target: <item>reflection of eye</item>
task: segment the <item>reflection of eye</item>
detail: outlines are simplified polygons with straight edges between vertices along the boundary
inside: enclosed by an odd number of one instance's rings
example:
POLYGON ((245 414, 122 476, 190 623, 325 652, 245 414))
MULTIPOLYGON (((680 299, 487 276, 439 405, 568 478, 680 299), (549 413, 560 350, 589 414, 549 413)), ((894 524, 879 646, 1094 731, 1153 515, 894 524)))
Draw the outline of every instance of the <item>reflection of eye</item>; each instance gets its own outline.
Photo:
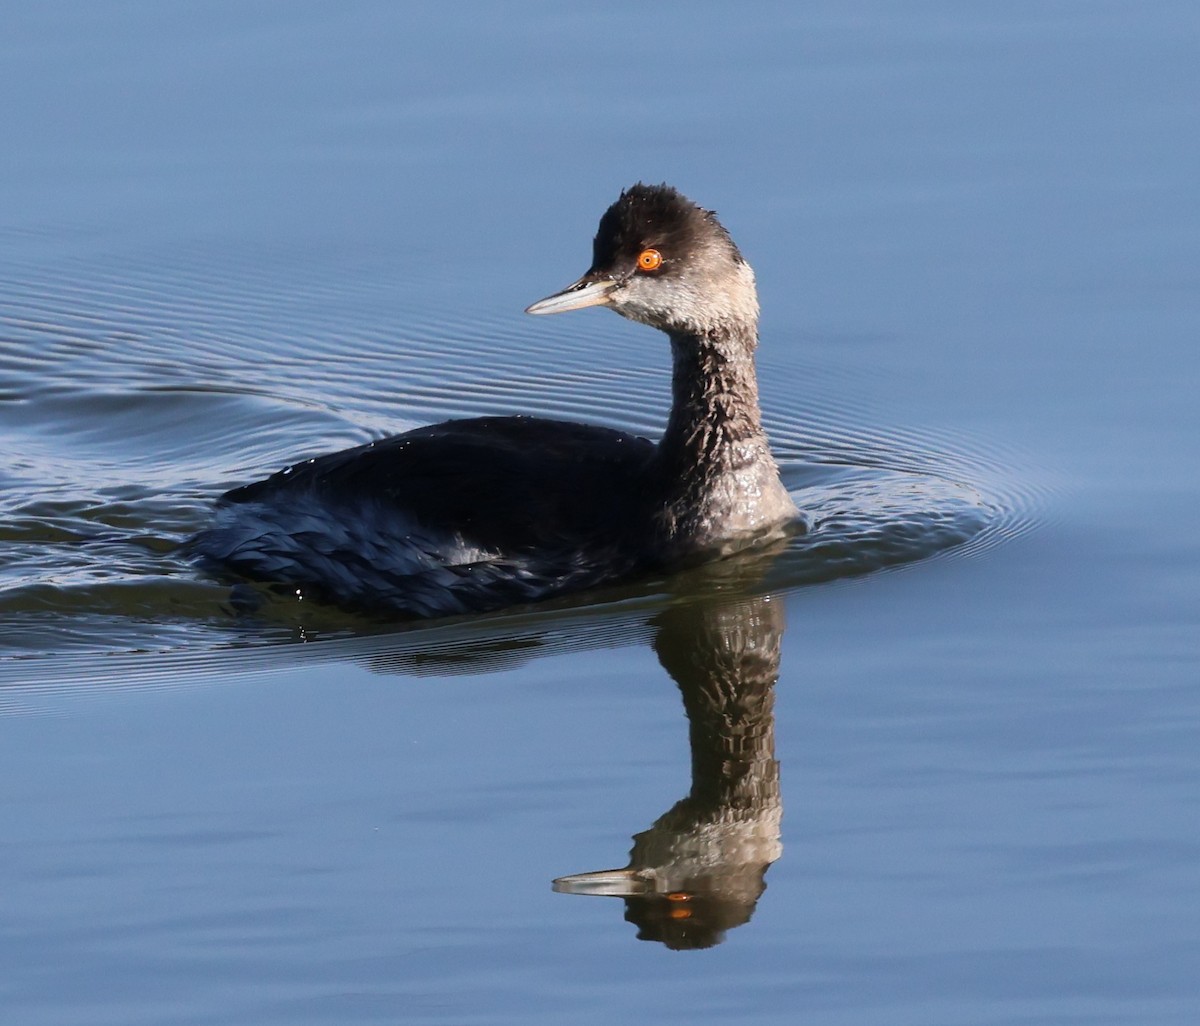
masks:
POLYGON ((653 271, 658 269, 663 263, 663 258, 660 252, 654 249, 646 249, 641 252, 637 259, 637 265, 640 271, 653 271))

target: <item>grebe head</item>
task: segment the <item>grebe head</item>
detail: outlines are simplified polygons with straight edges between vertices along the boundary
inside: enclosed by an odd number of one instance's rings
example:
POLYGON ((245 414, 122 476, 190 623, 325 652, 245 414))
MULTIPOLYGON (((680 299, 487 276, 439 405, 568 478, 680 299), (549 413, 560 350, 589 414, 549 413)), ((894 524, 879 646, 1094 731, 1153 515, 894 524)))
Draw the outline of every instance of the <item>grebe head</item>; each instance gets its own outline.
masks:
POLYGON ((714 213, 700 208, 669 185, 650 186, 639 183, 624 191, 602 217, 594 240, 592 266, 580 279, 563 290, 528 307, 527 314, 547 314, 599 305, 606 305, 626 317, 676 335, 755 334, 758 308, 753 272, 714 213))

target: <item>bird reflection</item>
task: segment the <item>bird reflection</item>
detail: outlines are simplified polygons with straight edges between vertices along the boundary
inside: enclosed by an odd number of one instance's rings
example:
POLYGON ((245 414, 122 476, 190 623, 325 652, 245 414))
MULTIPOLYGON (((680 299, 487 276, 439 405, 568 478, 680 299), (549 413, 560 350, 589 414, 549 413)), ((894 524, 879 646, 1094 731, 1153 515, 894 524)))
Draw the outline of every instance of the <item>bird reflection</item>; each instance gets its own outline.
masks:
POLYGON ((673 606, 655 618, 654 647, 660 662, 680 687, 689 726, 692 770, 692 790, 646 830, 634 836, 628 867, 566 876, 553 881, 555 891, 623 897, 626 920, 638 926, 638 939, 658 941, 673 949, 707 948, 722 942, 726 931, 748 922, 764 889, 766 869, 781 855, 780 826, 782 810, 778 761, 774 757, 774 685, 778 677, 784 621, 783 605, 766 596, 752 597, 715 593, 698 602, 673 606))

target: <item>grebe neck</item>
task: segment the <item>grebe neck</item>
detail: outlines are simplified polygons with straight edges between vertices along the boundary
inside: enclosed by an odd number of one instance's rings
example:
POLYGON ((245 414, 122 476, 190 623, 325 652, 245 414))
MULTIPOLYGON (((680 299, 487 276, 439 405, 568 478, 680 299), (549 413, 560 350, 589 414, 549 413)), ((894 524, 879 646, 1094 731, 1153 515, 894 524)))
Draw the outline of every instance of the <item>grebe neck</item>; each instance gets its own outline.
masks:
POLYGON ((755 322, 722 325, 699 331, 671 331, 673 403, 668 423, 658 448, 657 464, 667 494, 662 519, 672 547, 679 552, 740 547, 746 537, 795 515, 795 506, 783 486, 762 424, 754 362, 757 333, 755 322))
POLYGON ((673 365, 671 414, 659 448, 665 470, 669 468, 684 477, 708 477, 725 474, 771 458, 768 443, 762 426, 754 361, 757 333, 754 326, 739 325, 695 333, 670 333, 673 365))

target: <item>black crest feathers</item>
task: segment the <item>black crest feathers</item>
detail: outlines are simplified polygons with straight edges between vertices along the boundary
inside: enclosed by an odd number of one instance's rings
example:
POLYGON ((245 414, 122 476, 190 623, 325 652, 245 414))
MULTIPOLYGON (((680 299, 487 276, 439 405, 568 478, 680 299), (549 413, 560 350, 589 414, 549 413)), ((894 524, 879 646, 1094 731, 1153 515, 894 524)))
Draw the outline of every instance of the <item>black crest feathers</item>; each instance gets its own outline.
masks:
POLYGON ((602 216, 594 241, 592 272, 613 272, 631 264, 643 249, 652 248, 660 250, 669 262, 684 264, 689 254, 715 237, 727 244, 737 260, 742 261, 741 254, 713 212, 701 208, 671 186, 637 183, 624 191, 602 216))

